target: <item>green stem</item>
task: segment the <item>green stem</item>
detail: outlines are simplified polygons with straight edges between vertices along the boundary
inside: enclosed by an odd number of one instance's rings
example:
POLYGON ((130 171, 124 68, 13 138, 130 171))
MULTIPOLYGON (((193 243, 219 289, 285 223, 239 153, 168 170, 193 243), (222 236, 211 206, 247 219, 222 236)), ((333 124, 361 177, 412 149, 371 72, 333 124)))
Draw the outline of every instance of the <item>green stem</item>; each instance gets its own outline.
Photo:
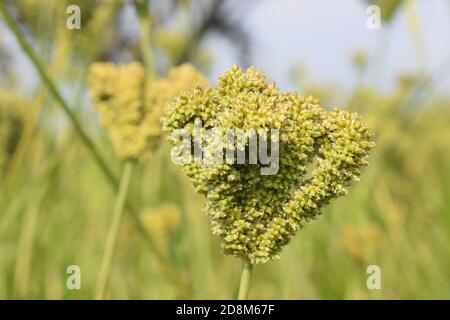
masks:
POLYGON ((243 260, 243 266, 240 283, 238 298, 238 300, 247 300, 248 298, 248 294, 251 275, 253 267, 253 266, 249 261, 245 260, 243 260))
POLYGON ((148 4, 148 0, 135 0, 135 6, 138 19, 140 36, 140 46, 141 50, 142 58, 146 67, 147 72, 150 77, 154 75, 155 71, 151 49, 151 44, 150 40, 151 36, 151 25, 152 23, 149 11, 148 4))
MULTIPOLYGON (((18 175, 19 170, 28 150, 30 147, 37 131, 38 119, 46 103, 45 103, 48 98, 48 91, 45 86, 39 85, 36 96, 33 103, 33 110, 30 110, 30 113, 16 148, 11 159, 11 164, 5 177, 4 183, 6 191, 10 191, 18 175)), ((58 74, 59 71, 69 55, 69 47, 64 39, 67 35, 62 36, 62 32, 60 32, 57 37, 56 41, 56 45, 53 56, 53 61, 48 70, 49 74, 54 76, 58 74)))
POLYGON ((14 272, 14 287, 17 298, 22 299, 26 298, 29 292, 30 267, 32 266, 33 248, 36 232, 40 207, 45 194, 48 188, 48 184, 40 185, 39 191, 31 199, 36 201, 29 201, 29 206, 26 210, 23 219, 19 239, 17 251, 17 257, 14 272))
POLYGON ((111 267, 111 263, 121 218, 123 213, 130 182, 131 175, 134 163, 129 161, 125 163, 120 183, 119 190, 115 203, 112 215, 112 218, 107 237, 104 254, 102 260, 97 284, 95 296, 96 299, 103 299, 108 277, 111 267))
POLYGON ((112 172, 97 150, 94 144, 83 129, 80 123, 65 101, 52 80, 44 68, 31 46, 27 42, 25 38, 19 29, 16 23, 8 11, 3 1, 0 1, 0 10, 4 17, 5 22, 16 38, 22 49, 31 61, 42 80, 48 88, 50 92, 64 112, 67 115, 75 130, 90 152, 99 166, 106 176, 109 182, 117 187, 117 181, 112 172))

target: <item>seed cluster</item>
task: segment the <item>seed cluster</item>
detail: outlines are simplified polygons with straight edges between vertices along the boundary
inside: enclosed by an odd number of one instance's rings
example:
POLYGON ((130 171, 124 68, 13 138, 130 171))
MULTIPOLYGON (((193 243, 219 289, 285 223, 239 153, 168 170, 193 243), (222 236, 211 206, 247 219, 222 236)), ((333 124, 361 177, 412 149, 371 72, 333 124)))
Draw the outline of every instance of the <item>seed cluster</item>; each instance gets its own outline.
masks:
MULTIPOLYGON (((346 194, 352 181, 357 181, 362 167, 367 166, 368 151, 374 146, 371 130, 362 122, 357 114, 336 109, 326 112, 313 97, 306 98, 296 93, 280 92, 274 84, 268 84, 264 74, 250 67, 246 72, 234 65, 230 70, 220 77, 217 88, 197 88, 183 93, 167 105, 164 121, 164 130, 170 133, 183 130, 192 135, 195 123, 201 121, 204 130, 218 128, 222 131, 229 129, 253 129, 257 131, 279 129, 279 172, 273 175, 260 175, 261 164, 214 163, 194 162, 183 164, 184 171, 189 177, 195 189, 206 196, 207 202, 206 209, 211 218, 213 233, 221 238, 224 252, 247 260, 254 264, 266 262, 274 258, 299 230, 304 223, 318 216, 322 207, 332 199, 346 194)), ((248 143, 243 146, 236 142, 233 147, 237 150, 248 147, 248 143)), ((169 135, 169 142, 178 143, 178 138, 169 135)), ((229 148, 229 144, 222 147, 229 148)))
POLYGON ((89 81, 92 91, 92 96, 95 106, 101 117, 102 124, 110 134, 115 150, 119 158, 142 161, 158 147, 162 133, 161 119, 165 104, 184 90, 199 86, 206 86, 207 82, 203 75, 190 65, 186 64, 170 69, 167 78, 155 79, 148 79, 141 64, 135 62, 125 65, 116 65, 109 63, 97 63, 91 66, 89 81))
POLYGON ((181 221, 181 213, 177 207, 172 205, 164 204, 155 208, 147 208, 142 210, 140 216, 142 221, 150 236, 153 240, 155 245, 155 249, 159 250, 161 254, 168 255, 170 254, 170 247, 173 242, 181 221))

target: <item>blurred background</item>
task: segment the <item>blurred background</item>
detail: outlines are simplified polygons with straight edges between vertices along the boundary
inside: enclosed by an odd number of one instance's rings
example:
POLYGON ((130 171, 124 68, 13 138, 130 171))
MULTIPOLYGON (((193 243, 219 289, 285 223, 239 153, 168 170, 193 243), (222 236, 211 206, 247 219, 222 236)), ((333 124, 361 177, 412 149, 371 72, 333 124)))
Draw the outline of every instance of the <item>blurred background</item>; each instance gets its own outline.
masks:
MULTIPOLYGON (((281 254, 281 259, 255 267, 249 298, 260 299, 450 299, 450 41, 450 0, 346 0, 339 3, 331 0, 157 0, 147 2, 152 23, 148 39, 157 73, 163 76, 170 67, 189 61, 201 70, 214 86, 219 75, 235 63, 245 68, 253 66, 262 71, 282 90, 317 96, 325 107, 337 106, 359 112, 374 129, 377 143, 359 183, 351 188, 348 196, 334 201, 319 219, 305 226, 281 254), (381 272, 381 290, 369 290, 366 285, 368 265, 379 265, 381 272), (367 10, 371 4, 381 8, 381 23, 378 29, 369 28, 367 22, 371 15, 367 10)), ((93 295, 115 198, 115 193, 47 89, 0 15, 0 299, 93 299, 93 295), (78 265, 81 270, 81 290, 69 290, 66 286, 68 265, 78 265)), ((221 255, 219 241, 211 234, 202 197, 195 194, 188 180, 170 159, 170 147, 164 142, 155 155, 133 173, 130 196, 145 230, 139 227, 131 213, 126 212, 120 227, 106 297, 114 299, 224 299, 236 297, 241 266, 239 259, 221 255)), ((85 129, 109 164, 118 173, 121 168, 89 98, 86 76, 89 66, 96 61, 123 63, 142 60, 140 30, 133 1, 55 0, 0 0, 4 3, 85 129), (73 3, 81 8, 81 30, 68 30, 66 8, 73 3)))

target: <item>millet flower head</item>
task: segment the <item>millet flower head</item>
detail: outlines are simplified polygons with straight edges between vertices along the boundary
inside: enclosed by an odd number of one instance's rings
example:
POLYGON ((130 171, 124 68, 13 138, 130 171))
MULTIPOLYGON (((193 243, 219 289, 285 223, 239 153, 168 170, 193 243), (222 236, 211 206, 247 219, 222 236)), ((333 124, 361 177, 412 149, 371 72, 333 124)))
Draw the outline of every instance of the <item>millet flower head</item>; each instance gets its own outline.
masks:
POLYGON ((167 78, 158 79, 146 78, 143 66, 139 63, 134 62, 126 65, 116 65, 109 63, 96 63, 91 67, 89 79, 92 91, 92 96, 95 106, 101 117, 102 124, 110 134, 114 148, 119 158, 126 160, 133 160, 140 161, 144 160, 156 149, 159 144, 162 133, 161 119, 165 104, 184 90, 199 86, 206 86, 207 82, 203 75, 190 65, 185 64, 170 70, 167 78))
MULTIPOLYGON (((319 106, 319 100, 312 97, 306 98, 296 93, 280 92, 274 84, 267 83, 265 75, 251 67, 246 72, 235 66, 220 77, 217 88, 199 88, 183 93, 167 105, 163 128, 170 133, 169 140, 175 144, 180 142, 173 134, 181 129, 192 134, 196 122, 201 122, 204 130, 217 128, 222 132, 228 129, 253 130, 257 132, 279 130, 278 138, 270 141, 278 143, 279 155, 279 170, 274 175, 262 175, 260 170, 263 164, 246 162, 240 164, 235 162, 213 163, 194 161, 182 164, 196 191, 206 196, 208 213, 212 221, 212 232, 221 238, 224 253, 237 256, 253 264, 264 263, 274 258, 299 230, 304 223, 318 216, 325 205, 332 199, 346 194, 351 182, 358 180, 361 168, 368 165, 367 159, 369 150, 374 146, 371 130, 362 122, 356 113, 335 109, 329 112, 319 106)), ((236 150, 248 149, 250 139, 233 142, 236 150)), ((222 148, 230 148, 228 144, 222 148)))

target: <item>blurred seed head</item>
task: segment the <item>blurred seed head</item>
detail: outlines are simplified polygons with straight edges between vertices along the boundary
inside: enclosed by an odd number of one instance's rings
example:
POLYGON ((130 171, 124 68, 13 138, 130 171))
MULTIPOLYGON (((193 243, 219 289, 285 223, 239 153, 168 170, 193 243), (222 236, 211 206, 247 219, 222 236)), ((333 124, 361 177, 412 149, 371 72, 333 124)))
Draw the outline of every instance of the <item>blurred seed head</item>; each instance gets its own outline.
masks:
POLYGON ((113 23, 116 19, 120 10, 125 2, 124 0, 111 0, 105 1, 83 0, 71 1, 73 0, 21 0, 9 2, 17 14, 18 19, 25 24, 33 35, 38 39, 42 39, 60 41, 66 41, 73 45, 73 49, 84 59, 90 59, 93 54, 98 52, 101 47, 111 43, 117 36, 117 26, 113 23), (77 5, 80 9, 81 30, 69 30, 66 25, 68 15, 66 11, 70 5, 77 5), (101 40, 97 35, 102 34, 101 40))
POLYGON ((171 99, 184 90, 197 86, 203 86, 207 83, 203 75, 190 65, 186 64, 170 70, 167 78, 155 79, 147 78, 141 64, 135 62, 125 65, 116 65, 109 63, 94 63, 90 69, 89 82, 91 87, 93 102, 101 118, 102 124, 109 134, 112 140, 114 148, 119 158, 140 161, 144 161, 158 147, 162 133, 161 122, 164 105, 171 99))
POLYGON ((156 32, 155 36, 155 40, 158 45, 168 56, 172 62, 179 61, 184 50, 188 45, 190 40, 189 35, 182 31, 176 30, 178 31, 173 31, 162 29, 156 32))
POLYGON ((376 5, 380 7, 381 11, 381 18, 383 22, 390 22, 393 18, 400 7, 403 1, 404 0, 391 0, 387 1, 383 0, 368 0, 368 2, 372 5, 376 5))
POLYGON ((397 89, 404 93, 408 94, 410 92, 415 88, 419 86, 424 80, 422 80, 426 78, 425 75, 420 74, 416 73, 400 73, 397 77, 396 79, 397 89))
POLYGON ((141 215, 141 219, 149 234, 160 251, 165 254, 169 254, 170 247, 176 233, 180 224, 181 214, 177 206, 166 204, 164 204, 156 208, 147 208, 142 210, 141 215))
POLYGON ((360 261, 364 261, 369 258, 373 257, 378 250, 381 245, 384 236, 382 231, 375 223, 369 223, 361 227, 357 228, 351 225, 346 226, 343 231, 342 235, 342 239, 345 249, 353 256, 360 261))
POLYGON ((87 0, 79 0, 75 2, 70 0, 21 0, 19 1, 11 1, 10 4, 17 10, 19 18, 25 22, 36 35, 44 37, 50 37, 54 34, 56 30, 62 29, 66 29, 66 19, 67 17, 66 10, 68 6, 75 4, 79 6, 81 10, 81 20, 84 24, 88 22, 91 17, 92 13, 97 5, 97 1, 87 0))
POLYGON ((353 65, 357 68, 358 71, 361 71, 365 69, 367 65, 367 55, 365 51, 363 50, 355 50, 353 53, 351 58, 352 60, 353 65))

